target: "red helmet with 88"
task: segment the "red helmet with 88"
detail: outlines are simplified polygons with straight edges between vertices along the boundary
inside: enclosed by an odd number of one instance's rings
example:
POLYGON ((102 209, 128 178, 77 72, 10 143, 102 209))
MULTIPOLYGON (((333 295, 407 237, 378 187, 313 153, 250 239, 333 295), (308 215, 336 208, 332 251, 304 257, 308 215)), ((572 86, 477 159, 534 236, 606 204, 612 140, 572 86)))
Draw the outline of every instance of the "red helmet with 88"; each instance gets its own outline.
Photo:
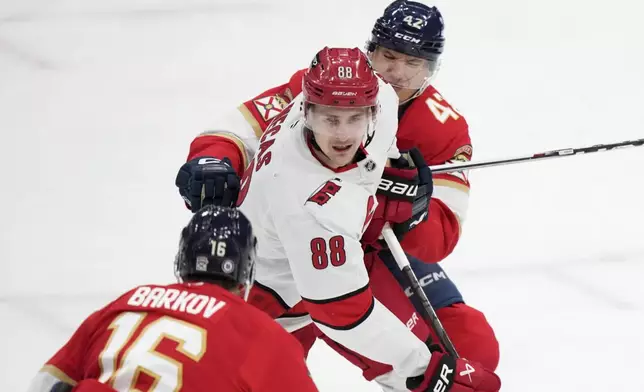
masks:
POLYGON ((304 101, 308 103, 330 106, 343 107, 365 107, 376 106, 379 87, 378 77, 374 73, 368 58, 360 49, 334 48, 326 47, 317 53, 309 68, 305 73, 303 79, 303 87, 304 101))

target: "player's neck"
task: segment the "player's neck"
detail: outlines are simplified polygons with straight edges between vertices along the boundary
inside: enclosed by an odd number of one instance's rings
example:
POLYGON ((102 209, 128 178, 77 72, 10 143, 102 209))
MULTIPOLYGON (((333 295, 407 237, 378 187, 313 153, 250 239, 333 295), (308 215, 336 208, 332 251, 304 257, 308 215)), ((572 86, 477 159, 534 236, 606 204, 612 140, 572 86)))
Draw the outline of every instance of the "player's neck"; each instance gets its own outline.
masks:
POLYGON ((322 150, 315 140, 312 132, 309 128, 306 133, 305 140, 306 138, 306 143, 313 156, 321 163, 326 167, 330 169, 335 170, 339 169, 341 166, 334 163, 322 150))
POLYGON ((417 89, 401 89, 397 91, 396 90, 399 100, 399 105, 404 105, 410 103, 412 99, 416 98, 419 94, 419 90, 417 89))
POLYGON ((315 149, 311 149, 313 154, 315 155, 317 159, 321 162, 327 167, 333 169, 337 169, 341 167, 342 166, 335 164, 325 153, 318 149, 313 148, 315 149))

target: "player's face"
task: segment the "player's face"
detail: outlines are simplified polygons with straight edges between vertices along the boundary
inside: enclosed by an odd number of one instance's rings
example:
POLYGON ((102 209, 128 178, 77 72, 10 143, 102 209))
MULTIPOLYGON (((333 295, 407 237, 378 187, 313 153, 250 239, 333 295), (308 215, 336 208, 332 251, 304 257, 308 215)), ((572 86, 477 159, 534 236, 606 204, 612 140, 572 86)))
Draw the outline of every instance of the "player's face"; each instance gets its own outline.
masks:
POLYGON ((351 163, 358 149, 369 126, 371 119, 371 112, 370 108, 342 108, 318 105, 312 105, 308 111, 307 116, 307 124, 315 135, 315 139, 320 148, 325 155, 324 159, 326 164, 334 168, 341 167, 351 163))
POLYGON ((425 83, 433 74, 437 68, 437 64, 421 58, 411 56, 382 47, 377 47, 371 55, 372 64, 375 70, 382 75, 385 80, 393 86, 399 97, 401 103, 410 98, 416 91, 422 87, 425 83))

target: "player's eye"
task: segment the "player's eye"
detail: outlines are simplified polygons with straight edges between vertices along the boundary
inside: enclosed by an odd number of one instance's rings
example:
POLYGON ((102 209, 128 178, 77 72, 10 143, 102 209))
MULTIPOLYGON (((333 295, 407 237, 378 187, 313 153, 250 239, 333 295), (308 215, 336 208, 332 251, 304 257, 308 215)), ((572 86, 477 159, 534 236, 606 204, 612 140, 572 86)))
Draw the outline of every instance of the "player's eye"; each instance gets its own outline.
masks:
POLYGON ((337 118, 333 117, 326 117, 325 120, 326 123, 332 126, 336 126, 339 124, 339 120, 337 118))
POLYGON ((350 117, 348 122, 351 124, 354 124, 362 120, 362 115, 355 115, 350 117))

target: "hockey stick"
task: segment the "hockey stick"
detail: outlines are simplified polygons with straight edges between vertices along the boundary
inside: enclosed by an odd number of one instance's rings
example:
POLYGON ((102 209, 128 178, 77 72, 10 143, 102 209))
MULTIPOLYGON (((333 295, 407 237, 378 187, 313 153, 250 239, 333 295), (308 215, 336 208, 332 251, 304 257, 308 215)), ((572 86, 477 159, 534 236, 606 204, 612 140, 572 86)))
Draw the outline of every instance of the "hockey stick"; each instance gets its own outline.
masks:
POLYGON ((444 164, 429 167, 434 174, 481 168, 519 163, 529 161, 578 155, 611 150, 616 149, 632 147, 636 147, 644 145, 644 138, 632 141, 626 141, 609 144, 601 144, 587 147, 573 148, 568 148, 534 154, 529 156, 523 156, 504 159, 462 163, 456 164, 444 164))
MULTIPOLYGON (((531 155, 497 160, 493 160, 455 164, 447 164, 432 166, 431 170, 433 174, 512 164, 535 160, 564 157, 631 147, 644 146, 644 138, 632 141, 625 141, 616 143, 595 145, 590 147, 568 148, 545 152, 531 155)), ((415 294, 420 298, 425 315, 435 333, 439 338, 440 342, 447 352, 454 357, 459 358, 456 350, 443 327, 426 295, 422 289, 415 274, 411 268, 408 260, 398 240, 390 226, 387 223, 381 232, 395 260, 402 272, 406 275, 415 294)))
POLYGON ((439 338, 440 342, 449 355, 455 358, 459 358, 454 346, 443 327, 426 295, 422 289, 416 276, 411 267, 408 259, 401 246, 401 245, 390 226, 387 223, 382 230, 382 234, 395 260, 399 267, 406 275, 415 294, 420 298, 426 318, 431 327, 439 338))

